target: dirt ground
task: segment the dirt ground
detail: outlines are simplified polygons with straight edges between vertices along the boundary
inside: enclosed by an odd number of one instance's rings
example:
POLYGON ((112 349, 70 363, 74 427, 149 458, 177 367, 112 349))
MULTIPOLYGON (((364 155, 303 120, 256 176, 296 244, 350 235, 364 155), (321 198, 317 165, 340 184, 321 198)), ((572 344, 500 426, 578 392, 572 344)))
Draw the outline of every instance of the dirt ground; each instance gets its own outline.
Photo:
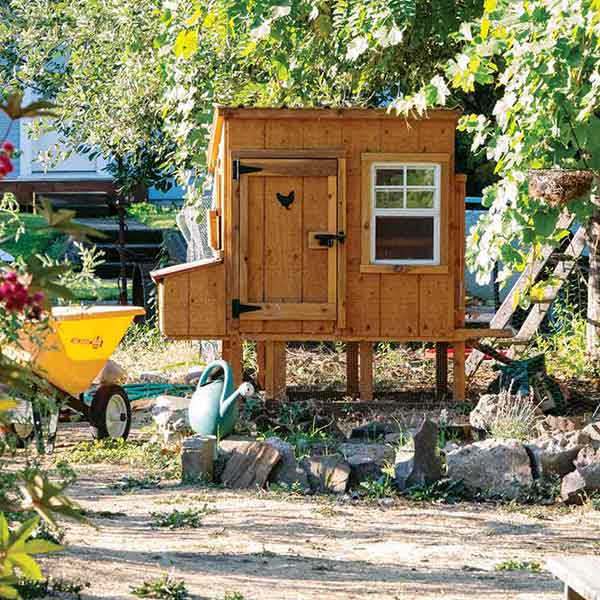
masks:
MULTIPOLYGON (((367 597, 388 600, 485 598, 489 600, 557 600, 562 597, 560 584, 542 567, 545 557, 552 554, 600 554, 600 513, 584 509, 524 508, 517 510, 482 504, 431 505, 405 500, 370 504, 332 497, 302 497, 266 492, 238 492, 165 482, 157 489, 124 492, 112 487, 125 475, 142 475, 143 471, 116 465, 74 465, 81 477, 68 494, 85 508, 97 529, 81 524, 67 523, 66 552, 41 561, 55 576, 78 577, 91 583, 83 598, 132 598, 129 587, 167 572, 184 580, 193 599, 223 599, 226 594, 240 593, 243 599, 350 599, 367 597), (206 506, 215 510, 205 516, 200 529, 154 529, 150 512, 206 506), (541 562, 542 571, 495 571, 495 565, 510 560, 541 562)), ((72 442, 89 437, 81 425, 61 425, 58 455, 67 459, 72 442)))

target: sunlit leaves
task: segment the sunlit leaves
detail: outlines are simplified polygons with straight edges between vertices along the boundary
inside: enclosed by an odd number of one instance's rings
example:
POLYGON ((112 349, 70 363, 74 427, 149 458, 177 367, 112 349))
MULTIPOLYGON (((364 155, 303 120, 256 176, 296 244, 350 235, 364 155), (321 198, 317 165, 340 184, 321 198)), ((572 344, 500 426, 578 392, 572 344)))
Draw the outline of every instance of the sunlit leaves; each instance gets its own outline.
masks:
POLYGON ((34 559, 33 555, 50 553, 60 551, 62 547, 49 541, 41 539, 29 539, 39 524, 39 517, 34 517, 24 522, 18 529, 11 531, 4 514, 0 512, 0 562, 1 566, 0 581, 0 597, 17 599, 20 597, 13 586, 17 575, 28 579, 37 580, 43 579, 41 568, 34 559))
POLYGON ((181 58, 188 59, 198 50, 198 31, 194 29, 190 30, 182 30, 178 35, 175 41, 174 50, 176 57, 181 58))

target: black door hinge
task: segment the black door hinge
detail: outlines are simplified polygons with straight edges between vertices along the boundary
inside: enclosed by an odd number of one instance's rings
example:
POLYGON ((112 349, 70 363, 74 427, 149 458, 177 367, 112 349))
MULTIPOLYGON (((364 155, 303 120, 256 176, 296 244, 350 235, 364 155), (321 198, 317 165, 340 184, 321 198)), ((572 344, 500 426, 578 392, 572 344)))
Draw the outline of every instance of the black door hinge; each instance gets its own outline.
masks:
POLYGON ((340 232, 337 234, 315 234, 315 239, 319 242, 319 246, 332 247, 335 240, 339 243, 344 243, 346 237, 344 232, 340 232))
POLYGON ((241 175, 246 174, 258 172, 264 170, 260 167, 254 167, 249 165, 241 164, 240 159, 234 159, 233 164, 232 173, 234 181, 238 181, 241 175))
POLYGON ((235 320, 240 317, 241 313, 258 311, 262 309, 262 306, 254 305, 242 304, 239 299, 232 299, 232 316, 235 320))

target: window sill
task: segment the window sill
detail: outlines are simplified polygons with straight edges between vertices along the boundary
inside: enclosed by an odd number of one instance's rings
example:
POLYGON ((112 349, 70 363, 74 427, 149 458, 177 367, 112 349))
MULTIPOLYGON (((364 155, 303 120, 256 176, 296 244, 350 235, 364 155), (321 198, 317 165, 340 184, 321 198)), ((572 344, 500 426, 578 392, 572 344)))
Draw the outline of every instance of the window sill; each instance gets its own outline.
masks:
POLYGON ((381 264, 360 264, 360 273, 390 273, 413 274, 448 274, 449 270, 447 265, 403 265, 381 264))

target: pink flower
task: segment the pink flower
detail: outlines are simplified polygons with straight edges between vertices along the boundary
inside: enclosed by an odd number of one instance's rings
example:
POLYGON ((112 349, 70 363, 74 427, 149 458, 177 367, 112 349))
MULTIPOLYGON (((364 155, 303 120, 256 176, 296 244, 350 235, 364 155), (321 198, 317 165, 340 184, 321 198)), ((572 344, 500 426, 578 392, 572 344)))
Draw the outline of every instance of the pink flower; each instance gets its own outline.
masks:
POLYGON ((14 152, 15 150, 15 146, 9 141, 5 141, 2 145, 2 149, 7 155, 11 156, 14 152))
POLYGON ((7 155, 4 154, 0 154, 0 169, 8 173, 13 172, 14 168, 10 159, 7 155))

